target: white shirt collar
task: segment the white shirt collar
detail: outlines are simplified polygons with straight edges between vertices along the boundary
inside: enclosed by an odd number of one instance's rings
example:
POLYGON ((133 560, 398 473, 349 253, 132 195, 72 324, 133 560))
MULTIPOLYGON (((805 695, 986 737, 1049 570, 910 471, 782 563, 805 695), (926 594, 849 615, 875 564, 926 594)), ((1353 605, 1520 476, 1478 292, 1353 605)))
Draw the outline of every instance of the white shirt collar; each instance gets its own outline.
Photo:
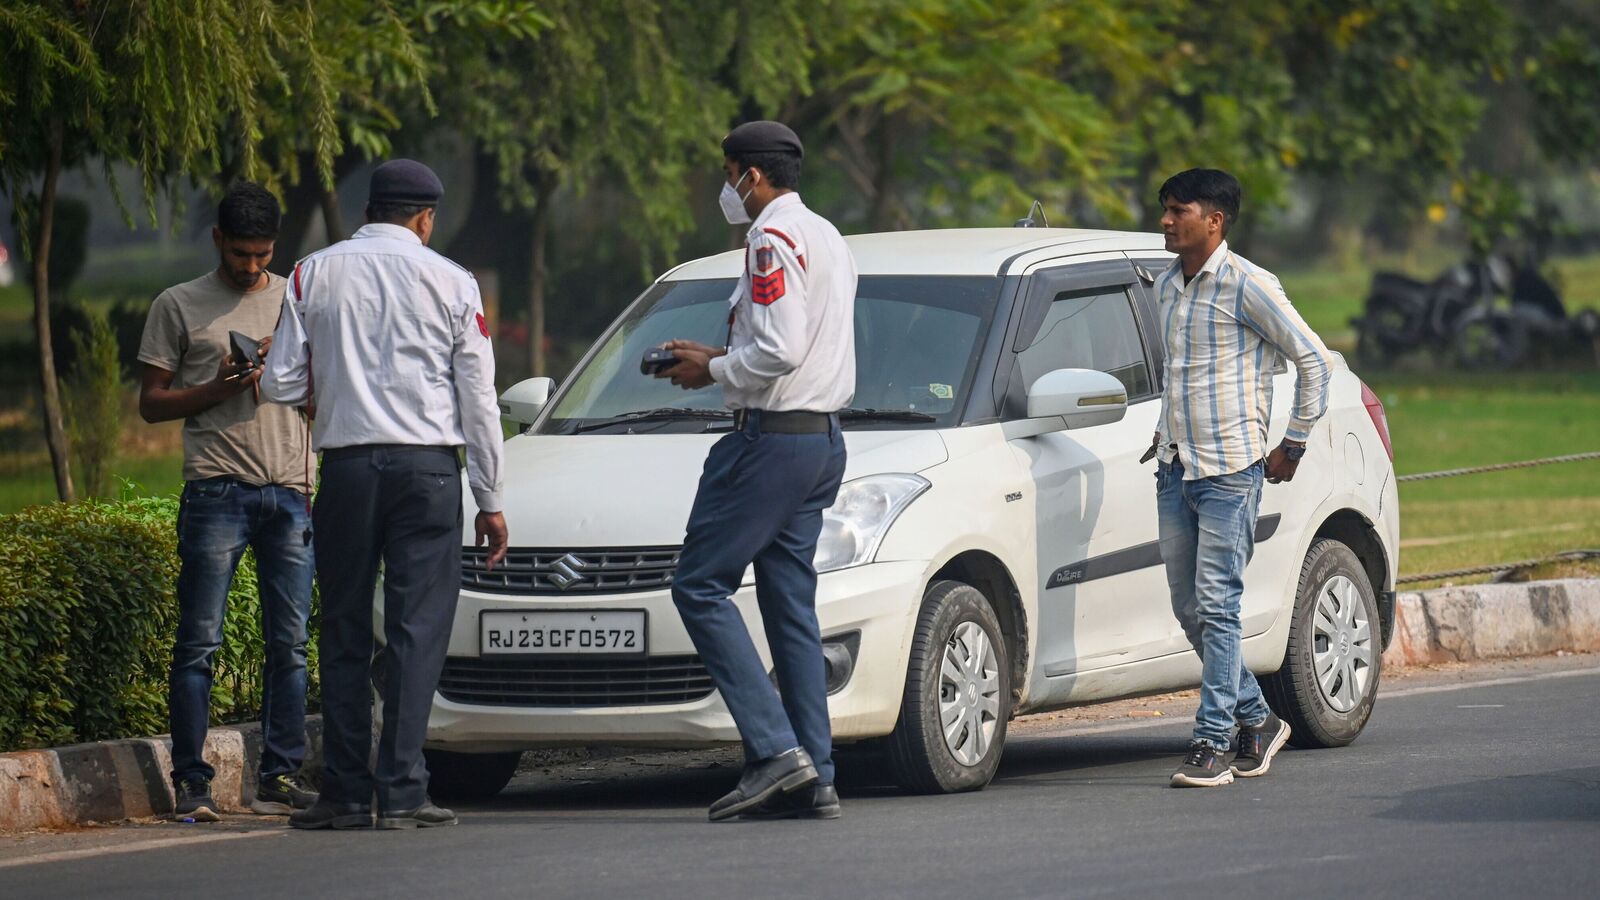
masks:
POLYGON ((1223 240, 1203 265, 1200 271, 1215 276, 1229 253, 1229 248, 1226 240, 1223 240))
POLYGON ((791 191, 776 198, 769 203, 751 225, 746 237, 753 237, 772 217, 775 213, 791 206, 803 205, 799 193, 791 191))
POLYGON ((402 225, 383 223, 369 223, 364 225, 351 236, 355 239, 382 237, 401 240, 420 245, 422 240, 414 231, 402 225))

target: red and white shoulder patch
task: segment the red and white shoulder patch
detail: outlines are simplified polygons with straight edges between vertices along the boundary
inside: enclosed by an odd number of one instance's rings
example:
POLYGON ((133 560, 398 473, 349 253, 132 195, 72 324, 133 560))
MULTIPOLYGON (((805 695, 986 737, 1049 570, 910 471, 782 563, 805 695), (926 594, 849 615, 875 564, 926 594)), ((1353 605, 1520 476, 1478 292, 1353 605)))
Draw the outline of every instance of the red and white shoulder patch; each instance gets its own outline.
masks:
POLYGON ((751 281, 751 298, 754 303, 760 305, 769 305, 781 298, 785 292, 784 270, 781 266, 764 275, 753 275, 751 281))
POLYGON ((485 316, 481 313, 476 313, 476 321, 481 334, 486 338, 490 337, 490 333, 485 316))

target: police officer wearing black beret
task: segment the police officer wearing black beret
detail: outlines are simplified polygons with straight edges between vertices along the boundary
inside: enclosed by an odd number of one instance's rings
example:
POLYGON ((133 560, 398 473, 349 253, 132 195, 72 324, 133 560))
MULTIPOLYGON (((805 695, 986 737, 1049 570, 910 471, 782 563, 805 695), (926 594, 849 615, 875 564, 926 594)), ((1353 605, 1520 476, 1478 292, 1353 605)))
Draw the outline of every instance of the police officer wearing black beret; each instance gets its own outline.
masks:
POLYGON ((307 257, 294 266, 261 388, 268 400, 316 407, 312 446, 324 456, 313 518, 323 618, 319 644, 324 711, 324 774, 320 801, 290 818, 296 828, 410 828, 456 824, 455 814, 430 802, 422 746, 459 596, 463 510, 458 448, 466 447, 467 482, 476 503, 476 543, 489 542, 488 566, 502 560, 509 540, 502 510, 502 436, 495 392, 492 347, 477 284, 469 272, 428 248, 443 187, 431 169, 416 160, 392 160, 378 167, 371 177, 366 225, 347 240, 307 257), (384 568, 383 662, 373 680, 372 594, 380 561, 384 568), (372 725, 370 690, 375 683, 384 707, 375 768, 368 766, 372 725))
POLYGON ((747 764, 735 789, 711 805, 709 818, 837 818, 841 810, 835 790, 825 672, 815 602, 817 580, 814 559, 824 511, 834 504, 845 467, 846 451, 837 413, 851 402, 855 383, 853 308, 857 281, 854 259, 835 226, 806 207, 797 191, 803 147, 792 129, 778 122, 754 122, 737 127, 723 142, 725 182, 719 203, 730 224, 751 223, 746 235, 746 264, 732 300, 728 347, 716 348, 681 339, 666 344, 681 362, 659 375, 688 390, 720 384, 736 428, 709 451, 672 587, 673 600, 745 743, 747 764), (729 599, 753 563, 756 592, 778 689, 774 689, 739 610, 729 599))

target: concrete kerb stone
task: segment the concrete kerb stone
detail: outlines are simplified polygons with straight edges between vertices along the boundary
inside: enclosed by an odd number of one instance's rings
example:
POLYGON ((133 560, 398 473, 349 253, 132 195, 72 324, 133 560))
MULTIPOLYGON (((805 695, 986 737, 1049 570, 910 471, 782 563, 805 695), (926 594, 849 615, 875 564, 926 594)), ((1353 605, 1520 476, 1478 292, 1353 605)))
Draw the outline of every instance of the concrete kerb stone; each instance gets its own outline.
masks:
MULTIPOLYGON (((171 761, 170 738, 162 736, 80 744, 57 748, 0 754, 0 833, 80 825, 171 814, 175 805, 170 781, 171 761)), ((205 759, 214 767, 213 797, 223 811, 245 812, 257 788, 262 741, 258 724, 209 729, 205 746, 205 759)), ((320 774, 321 720, 318 716, 307 717, 308 757, 303 771, 314 778, 320 774)))
MULTIPOLYGON (((1385 669, 1417 664, 1548 654, 1559 650, 1600 651, 1600 580, 1566 580, 1536 583, 1478 585, 1399 594, 1396 605, 1396 634, 1383 658, 1385 669)), ((172 811, 170 740, 162 736, 0 754, 0 833, 164 815, 172 811)), ((255 791, 262 744, 259 724, 211 729, 206 740, 206 757, 216 770, 212 794, 225 811, 245 811, 255 791)), ((304 771, 315 783, 321 770, 321 716, 307 717, 308 752, 304 771)), ((564 762, 609 754, 600 748, 566 748, 536 753, 533 761, 564 762)))
POLYGON ((1473 585, 1399 594, 1396 600, 1396 634, 1383 658, 1385 668, 1421 664, 1541 655, 1563 650, 1576 651, 1600 650, 1600 579, 1572 579, 1546 582, 1473 585))

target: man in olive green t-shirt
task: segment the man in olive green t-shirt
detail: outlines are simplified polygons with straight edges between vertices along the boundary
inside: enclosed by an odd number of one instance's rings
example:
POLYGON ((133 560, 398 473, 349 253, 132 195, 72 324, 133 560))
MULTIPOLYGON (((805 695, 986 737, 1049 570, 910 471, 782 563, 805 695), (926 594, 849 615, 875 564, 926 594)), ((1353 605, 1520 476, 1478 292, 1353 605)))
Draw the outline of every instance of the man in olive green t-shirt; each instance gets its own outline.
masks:
POLYGON ((316 801, 297 776, 305 755, 306 640, 314 569, 309 498, 312 489, 309 429, 298 410, 261 401, 257 387, 261 370, 231 357, 229 331, 262 341, 265 355, 282 305, 286 280, 267 272, 281 218, 277 199, 260 186, 240 181, 222 199, 212 236, 221 260, 215 271, 161 293, 149 312, 138 357, 144 365, 140 393, 140 414, 151 423, 184 418, 184 486, 177 525, 181 569, 177 584, 180 617, 171 672, 169 699, 176 817, 189 821, 218 821, 209 785, 215 771, 203 758, 215 653, 221 644, 228 591, 245 547, 255 550, 265 648, 260 786, 250 807, 258 813, 284 815, 316 801))

